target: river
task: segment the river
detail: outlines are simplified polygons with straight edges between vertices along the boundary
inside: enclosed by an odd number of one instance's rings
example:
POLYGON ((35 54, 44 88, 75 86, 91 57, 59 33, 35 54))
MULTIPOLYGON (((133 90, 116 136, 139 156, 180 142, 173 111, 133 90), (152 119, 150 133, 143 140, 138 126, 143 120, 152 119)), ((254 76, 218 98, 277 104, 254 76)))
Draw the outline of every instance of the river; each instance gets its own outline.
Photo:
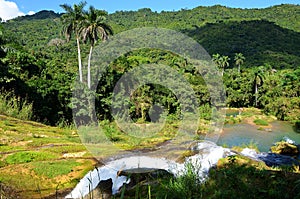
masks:
POLYGON ((241 146, 246 145, 250 143, 254 143, 258 148, 262 152, 268 152, 273 143, 280 141, 283 137, 287 137, 293 140, 297 143, 300 143, 300 134, 295 132, 292 126, 289 122, 279 121, 275 121, 270 123, 272 125, 271 132, 266 131, 262 130, 258 130, 258 126, 245 123, 231 124, 227 124, 224 126, 223 133, 221 134, 217 143, 219 145, 225 145, 229 148, 233 146, 241 146))

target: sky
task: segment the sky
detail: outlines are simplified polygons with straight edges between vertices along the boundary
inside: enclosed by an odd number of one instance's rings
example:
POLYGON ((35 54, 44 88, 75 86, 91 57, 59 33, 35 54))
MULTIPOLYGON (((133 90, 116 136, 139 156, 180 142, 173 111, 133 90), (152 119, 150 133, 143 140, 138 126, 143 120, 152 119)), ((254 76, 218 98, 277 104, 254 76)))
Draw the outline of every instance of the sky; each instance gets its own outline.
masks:
MULTIPOLYGON (((105 10, 111 13, 122 10, 137 10, 141 8, 151 8, 152 11, 157 11, 159 12, 163 10, 168 11, 178 10, 187 8, 189 9, 194 8, 198 6, 210 6, 218 4, 230 7, 239 8, 263 8, 275 5, 279 5, 284 3, 295 4, 300 4, 300 0, 86 0, 88 4, 93 6, 99 9, 105 10)), ((76 4, 80 2, 80 0, 0 0, 0 17, 5 20, 28 14, 33 14, 39 11, 44 10, 52 10, 59 13, 63 12, 59 5, 66 3, 70 5, 76 4)))

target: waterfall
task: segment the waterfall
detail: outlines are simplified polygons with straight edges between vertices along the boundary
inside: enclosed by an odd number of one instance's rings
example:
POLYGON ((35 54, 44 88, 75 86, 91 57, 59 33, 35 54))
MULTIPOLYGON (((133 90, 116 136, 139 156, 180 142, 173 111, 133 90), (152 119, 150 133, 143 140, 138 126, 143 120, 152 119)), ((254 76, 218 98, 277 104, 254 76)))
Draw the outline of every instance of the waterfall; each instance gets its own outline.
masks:
POLYGON ((71 193, 64 197, 68 199, 75 198, 79 198, 83 197, 96 187, 100 180, 106 180, 111 178, 113 183, 112 192, 115 195, 125 183, 129 184, 130 180, 125 176, 118 176, 118 171, 131 169, 138 168, 161 169, 165 170, 172 174, 176 176, 184 174, 185 168, 185 163, 190 162, 195 166, 200 166, 200 178, 205 178, 208 172, 211 167, 215 166, 219 159, 224 157, 230 154, 230 150, 222 147, 218 146, 214 143, 206 141, 198 143, 191 149, 196 152, 196 155, 186 158, 184 163, 178 163, 174 161, 163 158, 158 158, 143 156, 136 156, 126 157, 108 162, 103 166, 98 168, 91 171, 83 178, 80 181, 71 193))
POLYGON ((291 165, 295 164, 299 166, 299 162, 295 159, 288 156, 265 152, 259 153, 252 149, 247 148, 243 149, 241 153, 234 152, 227 148, 219 146, 212 142, 207 141, 199 142, 189 148, 196 154, 186 158, 182 164, 175 161, 157 157, 141 156, 133 156, 125 157, 107 162, 105 165, 91 171, 79 182, 72 192, 65 197, 66 199, 81 198, 86 195, 97 186, 99 182, 103 180, 112 179, 113 186, 112 187, 112 194, 116 194, 124 184, 127 184, 131 181, 125 176, 119 176, 118 173, 123 170, 127 170, 139 168, 144 169, 159 169, 167 171, 176 177, 185 173, 185 163, 191 163, 196 168, 198 169, 199 178, 205 180, 207 177, 209 169, 215 166, 220 159, 228 156, 240 154, 256 161, 263 161, 269 166, 291 165))

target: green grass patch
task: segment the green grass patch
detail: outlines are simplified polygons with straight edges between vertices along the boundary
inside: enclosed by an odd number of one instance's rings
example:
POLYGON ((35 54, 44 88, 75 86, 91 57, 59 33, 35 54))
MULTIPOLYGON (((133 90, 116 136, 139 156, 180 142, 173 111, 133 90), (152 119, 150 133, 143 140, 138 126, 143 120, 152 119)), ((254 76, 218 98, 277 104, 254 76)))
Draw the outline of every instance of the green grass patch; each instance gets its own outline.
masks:
POLYGON ((51 153, 47 152, 30 151, 26 152, 28 151, 24 152, 19 152, 9 155, 5 160, 6 163, 10 164, 14 164, 27 163, 35 161, 42 161, 57 158, 57 156, 51 153))
POLYGON ((76 167, 80 165, 80 163, 79 163, 74 160, 62 160, 60 161, 52 161, 40 162, 36 162, 32 163, 33 168, 34 166, 33 170, 37 175, 41 176, 45 176, 49 178, 54 178, 58 176, 66 175, 71 172, 73 171, 74 167, 76 167))
POLYGON ((257 125, 263 126, 267 126, 270 124, 268 122, 262 119, 255 119, 253 122, 257 125))
POLYGON ((71 144, 73 145, 57 146, 49 147, 42 149, 42 151, 46 151, 59 154, 69 153, 73 153, 85 151, 87 150, 85 146, 83 145, 81 145, 77 144, 79 145, 71 144))
POLYGON ((258 115, 262 115, 262 113, 260 109, 254 108, 244 108, 241 114, 242 116, 249 117, 258 115))
POLYGON ((4 145, 0 145, 0 151, 3 152, 16 151, 23 150, 26 148, 23 146, 14 146, 4 145))

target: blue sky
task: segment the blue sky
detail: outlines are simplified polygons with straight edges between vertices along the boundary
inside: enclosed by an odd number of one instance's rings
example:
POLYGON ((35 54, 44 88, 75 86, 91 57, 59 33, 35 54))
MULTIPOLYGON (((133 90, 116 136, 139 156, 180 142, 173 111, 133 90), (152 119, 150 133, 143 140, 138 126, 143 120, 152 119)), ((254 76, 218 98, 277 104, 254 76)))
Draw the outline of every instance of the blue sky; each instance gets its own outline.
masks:
MULTIPOLYGON (((87 0, 89 5, 93 5, 97 8, 106 10, 110 13, 114 12, 118 10, 136 10, 140 8, 150 8, 154 11, 169 10, 178 10, 182 8, 193 8, 199 6, 209 6, 219 4, 231 7, 250 8, 262 8, 280 4, 285 3, 296 4, 300 4, 300 0, 126 0, 87 0)), ((66 3, 71 5, 80 1, 81 0, 0 0, 0 17, 5 18, 10 15, 14 15, 16 16, 31 13, 37 12, 41 10, 53 10, 56 12, 60 12, 64 11, 58 5, 66 3), (3 17, 6 13, 8 16, 3 17)))

